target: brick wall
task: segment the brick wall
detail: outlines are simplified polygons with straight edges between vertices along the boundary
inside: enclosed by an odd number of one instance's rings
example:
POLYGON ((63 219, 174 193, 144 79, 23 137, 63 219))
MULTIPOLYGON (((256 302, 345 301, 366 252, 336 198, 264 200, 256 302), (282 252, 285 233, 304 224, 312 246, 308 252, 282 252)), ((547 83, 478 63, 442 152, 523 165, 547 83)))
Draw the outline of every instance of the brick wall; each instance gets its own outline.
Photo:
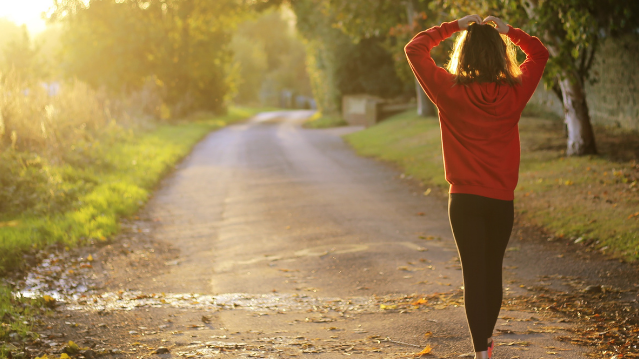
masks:
MULTIPOLYGON (((595 84, 586 86, 587 99, 590 113, 593 123, 621 127, 629 129, 639 130, 639 34, 633 34, 617 39, 607 39, 602 42, 593 64, 591 71, 592 77, 598 80, 595 84)), ((551 91, 546 91, 541 83, 530 102, 542 105, 552 112, 563 115, 562 104, 551 91)))

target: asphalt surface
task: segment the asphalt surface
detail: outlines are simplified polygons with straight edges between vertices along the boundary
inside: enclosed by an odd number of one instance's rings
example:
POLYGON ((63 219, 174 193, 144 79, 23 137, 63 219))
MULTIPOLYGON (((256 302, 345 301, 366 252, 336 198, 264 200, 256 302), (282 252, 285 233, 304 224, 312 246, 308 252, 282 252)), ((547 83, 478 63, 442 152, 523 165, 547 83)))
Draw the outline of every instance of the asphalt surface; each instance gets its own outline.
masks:
MULTIPOLYGON (((313 113, 308 111, 263 113, 246 122, 222 129, 207 136, 161 185, 144 210, 139 221, 128 228, 123 241, 95 255, 106 257, 95 278, 105 289, 99 299, 69 305, 67 321, 85 327, 85 340, 97 347, 117 347, 116 356, 139 357, 153 356, 158 347, 168 348, 162 357, 279 358, 405 357, 431 345, 433 357, 456 357, 473 351, 459 291, 463 280, 446 212, 446 201, 434 195, 424 196, 424 189, 388 165, 357 156, 339 136, 362 128, 350 127, 322 130, 301 129, 300 124, 313 113), (426 302, 405 306, 424 297, 426 302), (448 299, 437 302, 437 295, 448 299)), ((498 324, 496 358, 584 358, 588 349, 553 339, 571 327, 572 322, 539 313, 502 310, 498 324)), ((505 263, 505 297, 524 294, 531 282, 546 280, 545 285, 565 289, 567 284, 539 275, 581 275, 588 268, 580 260, 558 255, 538 244, 517 241, 515 232, 505 263)), ((613 263, 604 276, 618 269, 613 263)))

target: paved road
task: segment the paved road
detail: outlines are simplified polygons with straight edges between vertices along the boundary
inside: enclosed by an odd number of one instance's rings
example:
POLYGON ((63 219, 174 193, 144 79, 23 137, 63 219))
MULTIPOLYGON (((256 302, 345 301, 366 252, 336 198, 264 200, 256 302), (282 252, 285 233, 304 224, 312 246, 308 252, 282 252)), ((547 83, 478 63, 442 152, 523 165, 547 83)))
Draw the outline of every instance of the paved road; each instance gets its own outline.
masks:
MULTIPOLYGON (((163 356, 252 357, 290 358, 401 357, 430 345, 434 357, 457 357, 472 350, 460 295, 462 281, 455 247, 448 223, 445 200, 423 194, 423 188, 401 178, 396 170, 370 159, 357 157, 339 135, 359 129, 350 127, 325 130, 304 130, 299 125, 312 113, 305 111, 263 113, 249 121, 210 134, 160 187, 149 203, 134 234, 127 239, 134 248, 125 259, 114 258, 103 267, 108 292, 91 305, 71 306, 73 318, 84 318, 98 327, 87 324, 87 330, 98 343, 118 346, 132 358, 163 345, 171 352, 163 356)), ((497 328, 516 333, 496 337, 498 358, 583 358, 586 349, 552 339, 572 324, 536 313, 502 310, 497 328)), ((513 296, 524 292, 509 273, 506 295, 513 296)))

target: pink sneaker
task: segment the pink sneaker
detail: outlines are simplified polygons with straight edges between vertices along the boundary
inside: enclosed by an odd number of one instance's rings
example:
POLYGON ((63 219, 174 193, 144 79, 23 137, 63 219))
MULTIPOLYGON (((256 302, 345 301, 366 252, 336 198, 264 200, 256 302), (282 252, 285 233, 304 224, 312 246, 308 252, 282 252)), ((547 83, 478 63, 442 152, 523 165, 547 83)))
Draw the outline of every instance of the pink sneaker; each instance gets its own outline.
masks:
POLYGON ((490 359, 492 359, 494 347, 494 339, 491 339, 491 342, 487 349, 488 357, 490 359))

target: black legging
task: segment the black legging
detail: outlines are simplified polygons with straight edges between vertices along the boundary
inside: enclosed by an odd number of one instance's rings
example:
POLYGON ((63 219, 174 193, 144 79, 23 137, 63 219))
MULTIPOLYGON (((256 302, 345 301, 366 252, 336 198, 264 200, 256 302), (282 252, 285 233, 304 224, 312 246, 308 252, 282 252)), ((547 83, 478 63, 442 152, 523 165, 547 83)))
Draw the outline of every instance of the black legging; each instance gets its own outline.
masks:
POLYGON ((502 297, 502 262, 512 229, 514 217, 514 210, 513 201, 500 200, 471 194, 451 193, 449 197, 449 219, 460 258, 463 274, 465 310, 475 352, 487 350, 487 339, 491 337, 501 307, 502 297))

